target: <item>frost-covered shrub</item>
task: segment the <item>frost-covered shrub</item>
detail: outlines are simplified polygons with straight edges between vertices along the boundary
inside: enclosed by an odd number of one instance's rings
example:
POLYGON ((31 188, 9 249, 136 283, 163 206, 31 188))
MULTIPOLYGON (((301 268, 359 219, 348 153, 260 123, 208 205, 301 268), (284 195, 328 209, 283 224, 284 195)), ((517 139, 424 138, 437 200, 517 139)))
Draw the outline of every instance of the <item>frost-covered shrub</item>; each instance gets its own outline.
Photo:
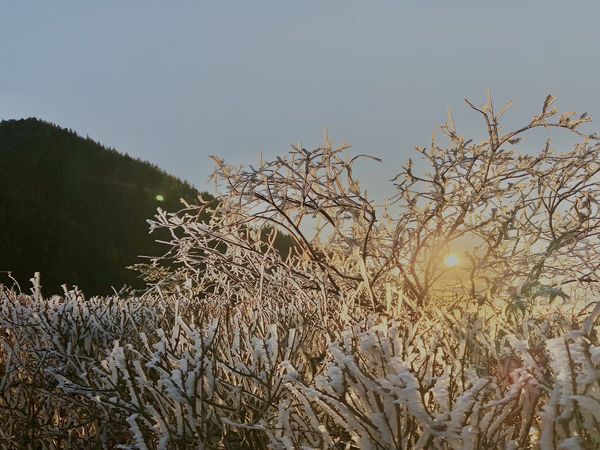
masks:
POLYGON ((214 202, 187 206, 177 213, 159 212, 150 225, 170 232, 169 253, 138 267, 151 285, 143 294, 86 299, 78 290, 43 299, 36 279, 31 296, 4 289, 0 290, 0 446, 58 448, 211 448, 520 449, 597 448, 600 444, 598 304, 598 181, 600 148, 578 130, 589 118, 568 113, 555 120, 550 96, 537 117, 516 132, 503 133, 491 101, 477 109, 486 121, 489 137, 476 145, 458 134, 451 119, 443 129, 449 146, 419 149, 430 169, 421 174, 409 163, 396 179, 397 195, 387 207, 375 206, 352 173, 357 157, 347 157, 347 145, 336 149, 326 136, 325 145, 311 152, 296 146, 289 154, 247 169, 231 167, 216 157, 215 178, 223 191, 214 202), (520 135, 537 126, 563 128, 585 137, 570 153, 554 154, 548 145, 538 156, 514 151, 520 135), (285 259, 274 247, 276 232, 284 230, 296 243, 285 259), (465 241, 461 265, 450 269, 441 264, 446 252, 465 241))
MULTIPOLYGON (((138 333, 159 320, 163 312, 157 302, 141 303, 115 297, 84 299, 82 294, 76 291, 68 292, 64 297, 42 298, 38 291, 29 296, 1 289, 0 294, 0 326, 2 330, 2 347, 0 393, 0 409, 4 425, 0 434, 2 445, 19 447, 27 444, 34 445, 38 439, 46 439, 58 448, 62 445, 80 445, 90 433, 98 433, 108 418, 98 416, 98 411, 83 402, 81 396, 73 396, 57 388, 58 377, 73 377, 85 375, 91 361, 97 361, 105 357, 106 351, 117 340, 139 342, 138 333)), ((109 437, 105 434, 101 438, 109 443, 109 437)))
POLYGON ((237 307, 223 313, 195 312, 196 321, 186 320, 186 311, 202 299, 177 297, 86 299, 75 293, 47 299, 2 292, 3 330, 2 394, 3 446, 16 446, 42 441, 53 447, 94 443, 110 448, 118 445, 134 448, 289 448, 335 448, 348 445, 358 448, 524 448, 537 442, 544 448, 558 448, 561 442, 600 443, 595 424, 598 419, 600 348, 594 323, 600 307, 583 315, 568 312, 568 304, 557 305, 550 311, 540 303, 518 327, 505 334, 499 330, 511 327, 512 315, 502 309, 453 312, 443 307, 424 311, 417 324, 362 310, 362 317, 339 316, 335 328, 310 317, 311 310, 300 302, 280 307, 279 318, 295 315, 300 322, 296 328, 281 327, 273 304, 263 309, 237 307), (538 334, 547 335, 540 349, 538 334))
POLYGON ((345 431, 358 448, 449 448, 458 449, 525 448, 537 442, 544 448, 556 448, 561 441, 576 435, 589 444, 600 442, 596 424, 600 394, 597 387, 600 365, 598 342, 579 330, 548 340, 542 354, 532 354, 528 341, 514 335, 493 342, 487 329, 494 322, 462 324, 447 319, 442 309, 439 316, 412 326, 390 320, 359 325, 345 331, 329 348, 327 365, 313 383, 304 382, 298 373, 292 372, 290 388, 306 407, 305 411, 324 435, 336 435, 339 431, 326 429, 324 417, 345 431), (560 422, 562 430, 554 430, 560 422))

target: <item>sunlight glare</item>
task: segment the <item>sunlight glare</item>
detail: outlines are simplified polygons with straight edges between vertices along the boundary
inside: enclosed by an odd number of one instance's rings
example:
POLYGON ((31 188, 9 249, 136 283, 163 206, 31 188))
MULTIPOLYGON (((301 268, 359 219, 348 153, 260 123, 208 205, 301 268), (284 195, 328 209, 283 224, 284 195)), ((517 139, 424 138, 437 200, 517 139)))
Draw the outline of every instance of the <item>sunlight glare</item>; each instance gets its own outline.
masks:
POLYGON ((451 254, 452 255, 448 255, 445 259, 445 265, 450 268, 455 267, 459 264, 459 260, 458 256, 451 254))

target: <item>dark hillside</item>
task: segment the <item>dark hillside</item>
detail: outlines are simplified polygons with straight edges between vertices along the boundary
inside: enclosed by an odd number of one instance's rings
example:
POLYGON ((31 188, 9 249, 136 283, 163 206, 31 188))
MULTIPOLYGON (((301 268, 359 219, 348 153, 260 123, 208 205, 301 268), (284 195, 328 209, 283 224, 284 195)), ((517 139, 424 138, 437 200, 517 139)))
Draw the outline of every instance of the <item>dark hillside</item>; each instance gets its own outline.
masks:
MULTIPOLYGON (((154 241, 158 236, 148 234, 147 219, 153 216, 158 206, 173 212, 180 209, 179 197, 193 201, 199 193, 193 186, 167 174, 155 166, 106 148, 90 139, 82 138, 72 131, 35 119, 4 121, 0 123, 0 271, 10 271, 24 290, 29 288, 29 279, 35 271, 41 272, 44 292, 49 294, 61 291, 61 284, 77 285, 88 294, 101 294, 111 292, 111 286, 118 288, 128 285, 138 288, 143 286, 137 275, 126 267, 139 261, 137 255, 157 255, 162 253, 162 247, 154 241)), ((11 284, 6 273, 1 273, 0 283, 11 284)))

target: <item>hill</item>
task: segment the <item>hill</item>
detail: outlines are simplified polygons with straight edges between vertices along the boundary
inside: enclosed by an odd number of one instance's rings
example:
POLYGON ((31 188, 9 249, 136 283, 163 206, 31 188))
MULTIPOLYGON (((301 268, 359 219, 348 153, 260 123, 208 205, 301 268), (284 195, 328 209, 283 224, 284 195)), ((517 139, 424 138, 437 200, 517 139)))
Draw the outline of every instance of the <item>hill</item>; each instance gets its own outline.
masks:
POLYGON ((82 138, 74 132, 37 119, 0 121, 0 272, 0 283, 12 284, 7 272, 11 272, 24 291, 29 289, 29 280, 34 272, 40 272, 45 295, 62 292, 61 284, 76 285, 88 294, 105 294, 111 292, 111 285, 118 289, 125 285, 139 288, 144 285, 135 272, 125 268, 139 261, 138 255, 158 255, 163 252, 155 234, 149 235, 146 220, 154 215, 157 206, 172 212, 181 209, 180 197, 192 202, 200 193, 192 185, 167 174, 156 166, 105 147, 89 138, 82 138))

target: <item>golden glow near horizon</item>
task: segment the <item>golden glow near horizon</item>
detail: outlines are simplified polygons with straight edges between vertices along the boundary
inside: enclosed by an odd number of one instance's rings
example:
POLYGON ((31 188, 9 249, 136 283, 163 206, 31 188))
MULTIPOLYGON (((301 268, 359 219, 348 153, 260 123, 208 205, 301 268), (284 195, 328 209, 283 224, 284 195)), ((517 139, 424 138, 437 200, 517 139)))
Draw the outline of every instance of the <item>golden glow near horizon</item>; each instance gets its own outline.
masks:
POLYGON ((457 255, 451 254, 447 256, 446 257, 444 261, 445 265, 450 268, 456 267, 459 263, 460 261, 457 255))

